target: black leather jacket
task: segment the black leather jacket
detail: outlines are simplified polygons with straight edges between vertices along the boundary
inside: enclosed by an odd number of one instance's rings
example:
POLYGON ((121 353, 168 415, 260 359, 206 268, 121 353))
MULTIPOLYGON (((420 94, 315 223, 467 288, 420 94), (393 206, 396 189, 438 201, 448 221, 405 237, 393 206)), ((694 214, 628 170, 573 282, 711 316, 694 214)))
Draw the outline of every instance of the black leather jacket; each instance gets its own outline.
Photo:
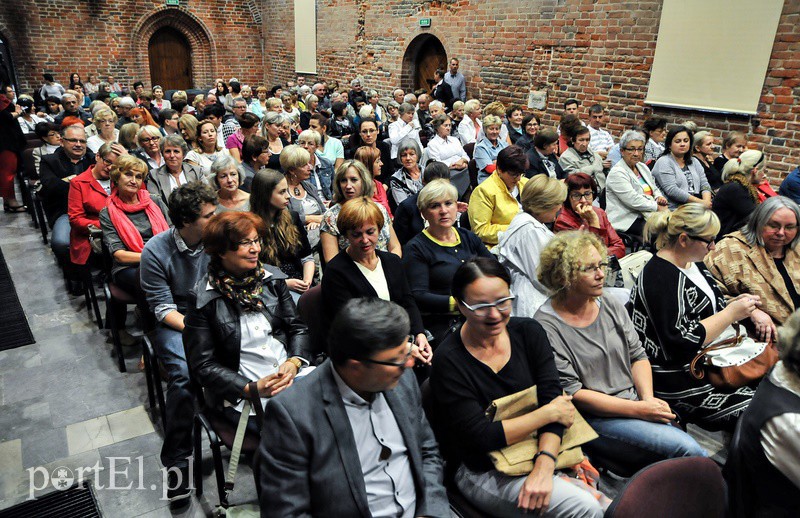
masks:
MULTIPOLYGON (((240 307, 215 289, 207 290, 208 278, 204 274, 195 286, 190 295, 183 336, 184 346, 192 375, 207 392, 212 405, 221 406, 223 399, 235 403, 245 397, 244 388, 250 380, 238 374, 241 348, 240 307)), ((306 324, 301 321, 285 281, 286 275, 276 268, 265 264, 264 269, 271 274, 264 282, 264 288, 261 296, 272 330, 272 336, 283 344, 289 357, 310 358, 310 336, 306 324)))

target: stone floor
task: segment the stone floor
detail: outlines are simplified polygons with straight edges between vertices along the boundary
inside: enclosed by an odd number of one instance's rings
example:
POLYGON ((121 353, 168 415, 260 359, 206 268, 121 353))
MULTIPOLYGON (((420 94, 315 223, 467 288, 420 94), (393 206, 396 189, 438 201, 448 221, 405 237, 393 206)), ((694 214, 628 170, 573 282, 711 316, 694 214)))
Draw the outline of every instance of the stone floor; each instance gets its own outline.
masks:
MULTIPOLYGON (((200 499, 193 495, 191 505, 173 513, 162 497, 162 468, 160 456, 163 435, 157 415, 148 410, 145 376, 137 367, 140 351, 139 345, 125 348, 127 374, 118 371, 107 330, 101 332, 90 318, 82 297, 70 296, 66 290, 52 253, 26 215, 0 214, 0 244, 36 342, 31 345, 0 352, 0 510, 55 489, 50 478, 58 476, 58 468, 67 468, 76 479, 80 468, 84 468, 84 477, 92 479, 102 512, 107 517, 132 517, 209 516, 218 502, 210 451, 206 445, 203 456, 204 494, 200 499)), ((242 461, 231 503, 256 502, 251 469, 242 461)))
MULTIPOLYGON (((67 293, 52 254, 27 216, 0 213, 0 244, 36 342, 31 345, 0 352, 0 510, 55 489, 44 479, 58 478, 58 468, 68 468, 76 477, 80 467, 92 481, 104 516, 119 518, 132 517, 209 516, 218 502, 210 451, 206 444, 203 456, 204 494, 200 499, 194 494, 190 506, 174 513, 162 495, 162 467, 159 455, 163 436, 157 416, 148 410, 145 377, 137 367, 140 351, 138 345, 125 348, 127 373, 118 372, 107 331, 100 331, 90 318, 82 297, 74 297, 67 293)), ((257 500, 251 471, 244 461, 240 466, 231 503, 253 503, 257 500)), ((720 464, 725 463, 721 437, 690 426, 689 430, 720 464)), ((624 480, 603 475, 600 488, 612 498, 624 484, 624 480)))

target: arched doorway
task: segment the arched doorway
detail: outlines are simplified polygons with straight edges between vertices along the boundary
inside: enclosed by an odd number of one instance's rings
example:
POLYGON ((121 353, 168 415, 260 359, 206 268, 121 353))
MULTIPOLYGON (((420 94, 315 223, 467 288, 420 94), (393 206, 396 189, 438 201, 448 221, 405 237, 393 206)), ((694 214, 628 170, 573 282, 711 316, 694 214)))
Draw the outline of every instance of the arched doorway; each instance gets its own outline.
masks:
POLYGON ((177 30, 171 27, 162 27, 155 32, 150 39, 148 46, 149 64, 151 81, 153 85, 161 85, 164 89, 187 90, 193 88, 191 70, 191 47, 185 36, 177 30))
POLYGON ((434 73, 437 68, 447 69, 447 56, 444 46, 438 38, 431 34, 422 34, 413 39, 408 46, 403 58, 402 84, 404 88, 412 90, 423 89, 430 91, 434 83, 434 73))

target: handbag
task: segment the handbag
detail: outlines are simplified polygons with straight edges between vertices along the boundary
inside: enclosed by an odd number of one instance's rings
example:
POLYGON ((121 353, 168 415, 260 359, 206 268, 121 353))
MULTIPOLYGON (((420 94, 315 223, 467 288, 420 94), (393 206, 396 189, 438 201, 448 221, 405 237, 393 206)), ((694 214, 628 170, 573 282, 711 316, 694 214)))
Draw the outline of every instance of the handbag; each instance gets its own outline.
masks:
MULTIPOLYGON (((538 433, 534 431, 531 437, 501 449, 489 452, 489 456, 496 470, 507 475, 514 476, 528 475, 534 468, 533 459, 538 450, 538 433)), ((576 409, 574 423, 564 432, 558 454, 555 469, 562 469, 580 464, 585 458, 580 446, 597 438, 598 435, 576 409)), ((520 416, 535 410, 538 406, 536 385, 522 391, 494 400, 486 410, 486 417, 495 422, 520 416)))
POLYGON ((757 342, 740 331, 738 323, 726 330, 722 339, 704 348, 695 356, 690 365, 690 373, 696 379, 701 380, 707 377, 710 384, 718 389, 734 390, 749 384, 762 378, 778 362, 778 352, 771 339, 768 343, 757 342))
POLYGON ((641 250, 627 255, 618 260, 623 281, 623 287, 629 290, 632 290, 640 273, 649 260, 652 258, 652 253, 646 250, 641 250))

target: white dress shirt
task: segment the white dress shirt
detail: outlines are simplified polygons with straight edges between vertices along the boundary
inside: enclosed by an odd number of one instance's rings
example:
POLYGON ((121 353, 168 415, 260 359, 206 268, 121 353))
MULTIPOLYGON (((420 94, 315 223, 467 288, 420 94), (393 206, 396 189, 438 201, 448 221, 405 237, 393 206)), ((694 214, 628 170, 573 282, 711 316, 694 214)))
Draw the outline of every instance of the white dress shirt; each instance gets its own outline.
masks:
POLYGON ((449 136, 445 139, 437 135, 430 140, 427 147, 429 160, 442 162, 449 167, 462 158, 469 161, 469 157, 464 150, 458 138, 449 136))

